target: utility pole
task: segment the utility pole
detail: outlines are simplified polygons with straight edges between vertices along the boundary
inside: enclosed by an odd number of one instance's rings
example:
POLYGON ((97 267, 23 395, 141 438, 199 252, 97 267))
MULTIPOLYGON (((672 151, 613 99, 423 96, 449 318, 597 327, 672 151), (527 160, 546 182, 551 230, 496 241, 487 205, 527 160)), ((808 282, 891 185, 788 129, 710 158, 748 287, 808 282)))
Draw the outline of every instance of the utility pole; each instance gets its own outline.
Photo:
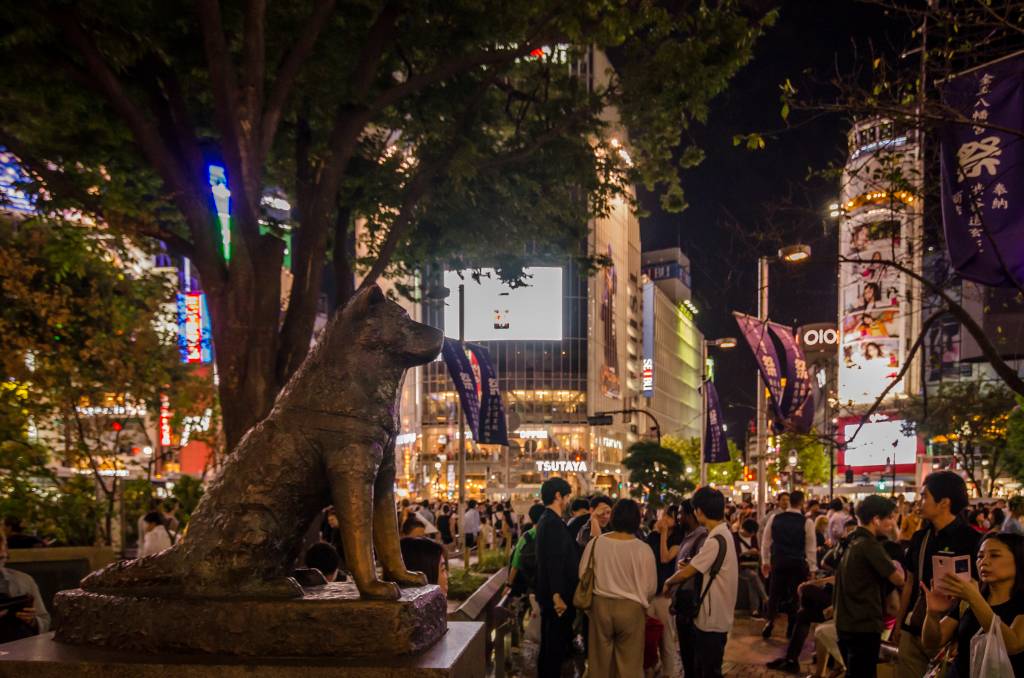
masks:
MULTIPOLYGON (((466 442, 465 413, 460 402, 459 411, 458 479, 458 525, 460 536, 460 543, 465 569, 469 570, 470 556, 467 546, 467 537, 464 527, 466 505, 466 442)), ((459 319, 459 343, 460 351, 465 352, 465 321, 464 298, 464 284, 460 283, 458 289, 459 319)))
MULTIPOLYGON (((756 439, 757 461, 757 519, 759 523, 764 519, 766 508, 766 494, 767 490, 765 457, 766 453, 767 415, 766 385, 759 369, 757 375, 757 390, 756 439)), ((770 257, 763 256, 758 259, 758 274, 757 279, 758 293, 757 316, 763 328, 768 319, 769 289, 769 269, 770 257)))

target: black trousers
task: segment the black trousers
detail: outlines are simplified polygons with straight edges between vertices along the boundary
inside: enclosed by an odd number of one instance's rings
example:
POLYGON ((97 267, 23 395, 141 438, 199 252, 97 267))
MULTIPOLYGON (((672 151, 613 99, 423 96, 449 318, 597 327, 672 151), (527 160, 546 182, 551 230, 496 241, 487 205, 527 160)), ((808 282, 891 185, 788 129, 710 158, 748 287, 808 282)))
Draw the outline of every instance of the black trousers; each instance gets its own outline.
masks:
POLYGON ((541 635, 538 659, 538 678, 558 678, 561 674, 562 664, 568 656, 571 645, 573 624, 575 616, 575 609, 570 607, 559 617, 552 608, 542 608, 541 615, 541 635))
POLYGON ((694 659, 694 673, 684 675, 692 675, 698 678, 721 678, 725 647, 727 640, 727 633, 721 632, 709 632, 695 628, 695 641, 699 649, 694 659))
POLYGON ((779 613, 786 612, 789 616, 789 624, 792 629, 797 608, 797 590, 800 584, 808 579, 809 575, 808 565, 805 560, 795 560, 781 559, 772 561, 769 591, 768 612, 768 620, 773 622, 779 613))
POLYGON ((876 678, 879 653, 881 642, 881 634, 877 632, 848 632, 838 631, 838 638, 839 645, 846 667, 846 678, 876 678))
POLYGON ((785 658, 795 661, 799 661, 799 656, 809 634, 811 623, 820 623, 824 621, 824 610, 831 605, 831 587, 825 588, 814 586, 807 586, 800 595, 800 607, 796 615, 795 624, 792 628, 785 658))
POLYGON ((697 652, 697 630, 692 621, 683 621, 678 616, 676 619, 677 633, 681 659, 684 670, 684 676, 696 676, 695 660, 697 652))

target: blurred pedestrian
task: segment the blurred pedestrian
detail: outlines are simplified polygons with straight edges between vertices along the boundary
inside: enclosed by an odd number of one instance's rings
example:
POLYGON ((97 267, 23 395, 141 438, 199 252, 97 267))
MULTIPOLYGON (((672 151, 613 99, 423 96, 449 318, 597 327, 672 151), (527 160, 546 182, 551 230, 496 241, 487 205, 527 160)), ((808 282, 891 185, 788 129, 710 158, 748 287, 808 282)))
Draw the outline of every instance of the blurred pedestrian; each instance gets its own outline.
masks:
POLYGON ((561 516, 568 507, 571 487, 563 478, 555 477, 544 481, 541 487, 541 496, 545 509, 537 527, 537 574, 536 597, 541 610, 541 639, 538 660, 538 678, 559 678, 563 662, 570 648, 575 611, 572 601, 578 578, 577 549, 561 516))
POLYGON ((166 549, 171 547, 173 543, 170 534, 166 528, 163 514, 157 511, 154 511, 147 514, 144 518, 144 527, 145 533, 143 541, 143 546, 139 555, 141 557, 157 554, 166 549))

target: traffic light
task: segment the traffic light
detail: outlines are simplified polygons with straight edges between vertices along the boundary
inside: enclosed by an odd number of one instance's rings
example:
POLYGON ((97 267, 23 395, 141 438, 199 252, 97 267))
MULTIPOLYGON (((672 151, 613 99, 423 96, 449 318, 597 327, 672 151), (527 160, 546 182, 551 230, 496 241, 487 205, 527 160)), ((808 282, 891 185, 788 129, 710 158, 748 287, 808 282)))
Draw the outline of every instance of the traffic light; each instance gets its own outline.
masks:
POLYGON ((886 491, 887 487, 887 483, 885 479, 883 478, 878 481, 876 485, 877 489, 881 492, 882 492, 886 491))
POLYGON ((604 415, 587 416, 587 424, 591 426, 610 425, 613 423, 612 415, 608 414, 604 415))
POLYGON ((854 481, 854 473, 852 468, 848 466, 845 472, 845 482, 851 485, 854 481))

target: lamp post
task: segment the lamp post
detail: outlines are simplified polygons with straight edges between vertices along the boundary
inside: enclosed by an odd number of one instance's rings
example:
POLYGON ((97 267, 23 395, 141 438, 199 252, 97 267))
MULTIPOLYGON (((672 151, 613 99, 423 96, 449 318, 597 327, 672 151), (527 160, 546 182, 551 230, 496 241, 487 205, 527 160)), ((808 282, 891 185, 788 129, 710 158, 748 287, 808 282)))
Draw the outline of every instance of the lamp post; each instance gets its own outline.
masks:
MULTIPOLYGON (((763 327, 767 321, 769 313, 769 265, 776 262, 799 263, 808 260, 811 255, 811 247, 799 244, 785 247, 779 250, 776 256, 761 256, 758 262, 758 295, 757 316, 763 327)), ((758 369, 757 380, 757 430, 756 440, 758 459, 757 495, 757 518, 759 522, 764 519, 766 504, 766 472, 765 453, 767 430, 767 400, 765 392, 766 385, 758 369)))
POLYGON ((702 350, 700 367, 701 373, 700 387, 701 399, 700 446, 699 448, 700 472, 699 477, 700 485, 704 486, 707 482, 707 464, 704 451, 706 442, 708 409, 707 392, 706 383, 711 380, 707 370, 708 347, 717 347, 728 350, 737 346, 737 340, 733 337, 725 337, 720 339, 710 340, 702 339, 702 350))

